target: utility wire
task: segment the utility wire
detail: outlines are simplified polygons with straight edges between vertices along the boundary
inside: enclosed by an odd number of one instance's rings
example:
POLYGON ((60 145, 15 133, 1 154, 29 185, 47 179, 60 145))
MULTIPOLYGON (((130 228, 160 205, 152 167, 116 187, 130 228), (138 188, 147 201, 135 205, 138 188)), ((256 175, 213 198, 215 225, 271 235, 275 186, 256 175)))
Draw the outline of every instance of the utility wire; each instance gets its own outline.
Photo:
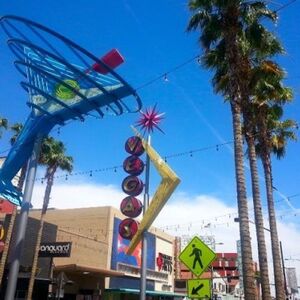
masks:
POLYGON ((289 6, 298 0, 292 0, 288 2, 287 3, 282 5, 282 6, 275 10, 275 12, 277 12, 289 6))
POLYGON ((158 76, 141 85, 136 88, 136 92, 137 91, 148 86, 161 79, 167 79, 167 75, 176 71, 182 68, 188 64, 195 61, 196 59, 199 60, 201 56, 197 55, 193 57, 174 67, 158 76))

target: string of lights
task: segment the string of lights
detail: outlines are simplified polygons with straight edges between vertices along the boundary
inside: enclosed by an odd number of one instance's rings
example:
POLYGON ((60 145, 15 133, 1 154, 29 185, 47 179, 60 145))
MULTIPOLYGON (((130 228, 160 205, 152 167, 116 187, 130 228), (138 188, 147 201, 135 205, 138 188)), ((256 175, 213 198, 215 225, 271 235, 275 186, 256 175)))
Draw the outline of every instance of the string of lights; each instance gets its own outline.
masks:
MULTIPOLYGON (((219 221, 218 217, 212 217, 210 221, 206 223, 200 225, 194 224, 196 223, 203 222, 203 220, 197 221, 195 223, 191 222, 188 225, 187 223, 183 224, 176 224, 165 226, 159 227, 162 231, 167 232, 194 232, 195 230, 200 231, 208 229, 212 230, 217 228, 220 227, 229 227, 234 225, 238 223, 232 218, 230 219, 229 217, 227 221, 219 221), (212 220, 213 218, 217 218, 217 221, 212 220)), ((281 220, 288 217, 298 217, 300 213, 300 211, 296 213, 292 212, 284 214, 280 214, 277 218, 281 220)), ((236 213, 232 213, 231 216, 233 217, 239 215, 236 213)))
MULTIPOLYGON (((210 230, 216 229, 220 227, 227 227, 236 226, 237 222, 235 221, 235 217, 239 216, 237 212, 225 214, 223 215, 213 216, 209 218, 198 220, 193 221, 186 223, 181 223, 157 227, 153 228, 154 233, 158 230, 165 232, 184 232, 182 233, 191 232, 197 230, 198 232, 209 229, 210 230)), ((70 227, 64 227, 59 229, 59 231, 70 235, 71 236, 81 238, 83 237, 94 241, 100 243, 104 241, 98 238, 104 237, 110 232, 115 230, 103 229, 92 230, 85 227, 76 227, 78 228, 70 227)), ((286 217, 296 217, 300 214, 300 210, 298 213, 287 213, 279 215, 278 218, 282 219, 286 217)))
MULTIPOLYGON (((186 223, 176 224, 167 225, 159 228, 166 230, 173 230, 177 231, 181 228, 183 231, 186 227, 188 231, 190 231, 192 227, 197 226, 197 228, 201 229, 208 228, 215 228, 220 225, 220 226, 228 223, 232 222, 236 223, 234 219, 234 218, 238 216, 238 211, 230 213, 221 215, 213 216, 209 218, 202 219, 191 221, 186 223), (222 221, 221 223, 218 221, 222 221), (226 219, 226 221, 223 220, 226 219), (201 224, 199 225, 196 224, 201 224)), ((300 212, 288 211, 285 213, 281 213, 276 217, 282 219, 286 217, 290 217, 290 216, 294 217, 299 216, 300 212)), ((288 198, 297 197, 295 196, 300 196, 300 194, 296 194, 294 195, 288 196, 288 198)), ((274 201, 275 203, 284 202, 283 198, 282 200, 274 201)), ((253 218, 254 218, 254 214, 253 212, 248 215, 253 218)), ((267 214, 265 214, 265 219, 268 219, 267 214)), ((266 205, 261 205, 264 206, 268 206, 266 205)))
MULTIPOLYGON (((116 165, 114 166, 106 167, 94 169, 91 169, 84 171, 73 172, 69 174, 65 173, 61 175, 54 176, 55 179, 61 178, 65 178, 67 181, 70 177, 86 175, 92 177, 94 173, 113 171, 113 172, 117 172, 118 169, 122 169, 124 165, 116 165)), ((194 149, 193 149, 186 151, 172 154, 164 156, 164 160, 166 161, 171 158, 173 158, 185 156, 193 156, 193 154, 214 149, 218 151, 223 147, 229 144, 233 144, 233 141, 229 141, 227 142, 226 142, 205 147, 194 149)), ((36 179, 36 181, 40 181, 44 182, 45 178, 46 177, 41 177, 36 179)))

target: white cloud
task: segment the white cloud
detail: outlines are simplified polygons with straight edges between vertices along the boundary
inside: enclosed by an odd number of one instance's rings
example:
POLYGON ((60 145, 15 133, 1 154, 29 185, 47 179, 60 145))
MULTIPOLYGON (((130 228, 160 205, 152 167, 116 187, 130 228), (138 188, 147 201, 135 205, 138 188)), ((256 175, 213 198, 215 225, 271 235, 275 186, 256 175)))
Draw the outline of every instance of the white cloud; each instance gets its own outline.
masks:
MULTIPOLYGON (((220 199, 206 195, 190 196, 186 193, 176 192, 162 210, 155 221, 154 225, 163 229, 167 232, 174 235, 214 235, 217 244, 221 242, 224 245, 217 245, 216 250, 219 252, 236 252, 236 242, 239 238, 238 223, 233 222, 236 215, 236 204, 228 205, 220 199)), ((70 183, 57 184, 53 186, 49 207, 54 207, 59 209, 102 206, 109 205, 118 208, 122 199, 126 196, 119 187, 112 185, 91 184, 82 182, 76 183, 68 182, 70 183)), ((294 223, 283 223, 282 220, 278 223, 278 232, 283 245, 284 255, 286 258, 297 255, 300 257, 300 233, 294 223)), ((41 208, 45 185, 37 184, 35 187, 32 204, 34 208, 41 208)), ((270 281, 274 283, 272 268, 270 238, 269 234, 266 230, 266 242, 267 246, 270 270, 270 281)), ((253 224, 250 224, 250 230, 252 238, 253 257, 257 262, 257 251, 255 229, 253 224)), ((297 270, 297 274, 300 281, 300 263, 296 261, 286 261, 286 267, 296 266, 297 270)))
MULTIPOLYGON (((75 208, 86 207, 107 206, 109 205, 118 208, 122 199, 124 198, 124 193, 112 185, 98 185, 82 183, 71 183, 69 184, 58 184, 54 185, 52 189, 50 202, 48 207, 53 207, 59 209, 75 208)), ((34 189, 32 202, 33 208, 41 208, 43 200, 45 185, 37 184, 34 189)))

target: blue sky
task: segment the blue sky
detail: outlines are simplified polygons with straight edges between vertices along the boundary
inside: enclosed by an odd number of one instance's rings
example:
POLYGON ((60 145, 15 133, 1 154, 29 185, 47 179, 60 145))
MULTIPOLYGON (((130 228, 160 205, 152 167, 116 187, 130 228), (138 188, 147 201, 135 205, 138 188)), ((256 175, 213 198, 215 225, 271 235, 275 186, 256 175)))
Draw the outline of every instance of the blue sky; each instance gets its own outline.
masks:
MULTIPOLYGON (((1 1, 0 10, 2 15, 11 14, 22 16, 43 24, 63 34, 99 57, 112 48, 118 48, 125 58, 125 63, 117 70, 133 87, 137 88, 201 53, 197 40, 198 33, 187 34, 185 30, 189 16, 186 1, 176 0, 155 1, 119 0, 112 1, 82 0, 71 0, 17 1, 1 1)), ((224 103, 223 99, 213 93, 210 83, 211 74, 193 61, 167 75, 167 81, 162 78, 138 90, 145 109, 156 104, 160 112, 165 112, 165 120, 160 124, 165 133, 155 132, 152 138, 152 144, 163 157, 232 141, 231 117, 228 104, 224 103)), ((55 128, 51 134, 65 142, 69 154, 74 158, 74 173, 121 165, 126 156, 124 149, 124 141, 132 134, 130 127, 138 118, 138 114, 129 114, 118 117, 109 116, 101 120, 90 117, 83 123, 75 121, 60 129, 60 135, 55 128)), ((182 195, 185 202, 193 207, 193 202, 203 196, 211 197, 232 211, 236 210, 236 199, 232 144, 197 152, 168 159, 169 163, 183 181, 177 190, 177 195, 182 195)), ((300 58, 299 48, 300 36, 298 25, 300 10, 300 2, 295 2, 279 12, 279 20, 277 26, 272 28, 278 35, 285 46, 286 54, 278 60, 288 73, 287 84, 294 88, 295 100, 286 110, 286 117, 299 121, 300 106, 299 102, 300 58)), ((6 117, 12 122, 24 122, 30 111, 26 104, 28 97, 19 84, 21 77, 13 66, 13 56, 7 48, 5 35, 0 31, 0 51, 1 55, 0 76, 1 98, 0 115, 6 117)), ((299 143, 291 143, 288 147, 285 159, 281 161, 274 160, 274 186, 285 196, 300 194, 300 170, 299 143)), ((120 168, 115 171, 93 172, 93 176, 86 175, 69 177, 68 182, 63 178, 55 180, 58 186, 77 185, 111 187, 115 190, 120 190, 121 181, 126 175, 120 168)), ((279 194, 275 193, 276 206, 278 210, 279 220, 287 227, 292 226, 297 236, 299 232, 298 212, 300 195, 290 199, 293 210, 279 194)), ((223 214, 223 208, 214 210, 209 204, 203 208, 196 220, 211 219, 211 223, 216 223, 217 217, 223 214)), ((9 134, 5 134, 0 144, 1 151, 9 148, 7 141, 9 134)), ((152 175, 151 190, 154 190, 158 182, 158 176, 152 175)), ((188 221, 171 215, 174 219, 173 224, 182 224, 188 221)), ((292 248, 288 254, 300 258, 300 248, 295 253, 292 248)), ((277 8, 286 2, 281 0, 272 7, 277 8)), ((82 201, 87 201, 88 193, 85 189, 82 201)), ((96 204, 102 205, 102 198, 100 194, 96 204)), ((265 205, 264 189, 262 181, 262 197, 265 205)), ((170 203, 175 203, 176 199, 171 199, 170 203)), ((246 168, 248 180, 250 174, 246 168)), ((248 196, 252 196, 249 187, 248 196)))

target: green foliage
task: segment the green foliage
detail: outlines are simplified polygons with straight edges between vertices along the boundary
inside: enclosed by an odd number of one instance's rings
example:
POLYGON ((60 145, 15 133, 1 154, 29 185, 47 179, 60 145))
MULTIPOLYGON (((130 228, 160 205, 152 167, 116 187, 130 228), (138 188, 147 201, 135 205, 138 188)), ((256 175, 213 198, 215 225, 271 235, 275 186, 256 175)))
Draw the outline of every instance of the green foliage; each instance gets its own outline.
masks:
POLYGON ((2 133, 1 129, 7 129, 8 125, 8 120, 5 118, 1 118, 0 116, 0 138, 2 137, 2 133))
POLYGON ((46 176, 47 178, 49 169, 52 168, 56 169, 59 168, 64 171, 71 172, 73 168, 73 158, 70 156, 66 156, 65 153, 66 149, 63 143, 63 142, 56 140, 52 137, 47 137, 43 142, 40 156, 39 163, 46 166, 47 167, 46 176))
POLYGON ((11 138, 10 137, 10 142, 12 146, 16 141, 18 136, 22 130, 23 128, 23 124, 21 123, 16 123, 11 126, 10 125, 10 130, 12 130, 13 134, 11 138))

